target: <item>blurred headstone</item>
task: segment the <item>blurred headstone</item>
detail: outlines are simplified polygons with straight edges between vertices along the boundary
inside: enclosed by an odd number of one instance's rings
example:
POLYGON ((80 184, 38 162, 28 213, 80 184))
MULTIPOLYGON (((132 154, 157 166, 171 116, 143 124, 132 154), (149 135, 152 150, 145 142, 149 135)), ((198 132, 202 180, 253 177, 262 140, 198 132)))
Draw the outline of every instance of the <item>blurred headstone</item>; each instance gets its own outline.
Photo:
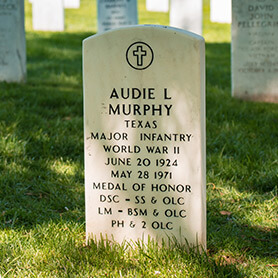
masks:
POLYGON ((26 42, 25 38, 24 15, 24 1, 20 0, 12 0, 8 1, 4 0, 0 0, 0 81, 15 82, 20 82, 25 81, 26 77, 26 42))
POLYGON ((231 1, 233 0, 210 0, 210 19, 212 22, 223 23, 231 23, 231 13, 232 15, 231 6, 231 1))
POLYGON ((67 8, 78 9, 80 6, 80 0, 64 0, 64 7, 67 8))
POLYGON ((97 7, 98 15, 97 13, 98 21, 98 33, 101 33, 113 29, 121 27, 126 27, 130 25, 137 25, 138 23, 137 0, 97 0, 97 7))
POLYGON ((183 29, 200 35, 202 34, 203 18, 203 1, 201 0, 170 0, 170 26, 183 29))
POLYGON ((255 101, 278 102, 278 12, 278 1, 268 0, 261 1, 249 0, 233 0, 232 5, 232 95, 238 98, 255 101))
POLYGON ((146 0, 146 8, 148 11, 157 12, 168 12, 169 10, 169 0, 146 0))
POLYGON ((36 31, 64 31, 64 4, 63 0, 32 0, 32 9, 33 29, 36 31))

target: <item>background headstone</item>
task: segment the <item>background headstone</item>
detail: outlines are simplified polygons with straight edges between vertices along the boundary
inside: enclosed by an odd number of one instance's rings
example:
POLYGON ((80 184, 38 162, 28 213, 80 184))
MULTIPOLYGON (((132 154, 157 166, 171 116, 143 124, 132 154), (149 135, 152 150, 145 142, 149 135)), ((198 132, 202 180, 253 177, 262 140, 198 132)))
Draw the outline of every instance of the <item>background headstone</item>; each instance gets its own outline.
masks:
POLYGON ((64 0, 64 7, 67 8, 71 8, 76 9, 80 7, 80 0, 64 0))
POLYGON ((25 81, 26 77, 26 45, 25 38, 24 15, 24 1, 18 0, 9 0, 11 1, 0 0, 0 81, 14 82, 18 82, 25 81))
POLYGON ((148 11, 157 12, 168 12, 169 8, 169 0, 146 0, 146 8, 148 11))
POLYGON ((33 29, 36 31, 64 31, 64 5, 63 0, 32 0, 32 11, 33 29))
POLYGON ((97 12, 98 22, 98 33, 99 33, 120 27, 125 27, 130 25, 134 25, 138 24, 137 0, 97 0, 97 8, 98 14, 97 12))
POLYGON ((210 0, 210 19, 212 22, 225 23, 231 23, 231 13, 232 15, 231 6, 231 1, 233 0, 210 0))
POLYGON ((176 27, 179 28, 193 32, 200 35, 202 34, 203 16, 203 1, 201 0, 170 0, 170 26, 176 27))
POLYGON ((232 22, 232 95, 239 98, 257 101, 278 102, 278 13, 278 1, 266 0, 262 1, 256 0, 247 0, 243 1, 237 0, 233 0, 232 5, 232 11, 233 15, 232 22))
POLYGON ((87 238, 92 237, 113 239, 119 242, 126 240, 148 239, 148 235, 159 240, 175 237, 183 245, 186 237, 190 245, 206 245, 206 219, 205 144, 205 54, 203 38, 188 32, 169 27, 145 26, 138 26, 119 29, 91 37, 83 41, 84 114, 85 136, 85 177, 86 199, 86 224, 87 238))

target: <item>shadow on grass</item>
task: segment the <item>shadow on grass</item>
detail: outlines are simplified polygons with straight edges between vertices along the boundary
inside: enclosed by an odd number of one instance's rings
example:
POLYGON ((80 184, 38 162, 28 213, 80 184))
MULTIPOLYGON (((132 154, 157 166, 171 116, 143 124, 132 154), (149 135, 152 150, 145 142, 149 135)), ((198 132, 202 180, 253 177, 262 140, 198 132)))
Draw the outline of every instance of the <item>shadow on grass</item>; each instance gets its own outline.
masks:
POLYGON ((6 102, 10 108, 2 111, 5 120, 2 131, 3 148, 1 150, 1 155, 3 159, 0 164, 2 174, 0 178, 1 184, 1 214, 4 225, 21 226, 30 226, 51 219, 59 219, 64 212, 70 218, 74 217, 84 219, 83 160, 83 133, 82 110, 82 93, 73 89, 66 90, 58 88, 50 90, 46 85, 46 89, 38 88, 32 90, 15 92, 12 88, 7 91, 6 102))
POLYGON ((1 198, 0 215, 2 227, 18 227, 22 226, 29 227, 37 223, 42 223, 51 219, 58 219, 63 216, 68 219, 84 222, 83 155, 83 133, 82 64, 82 40, 89 35, 85 33, 76 34, 57 33, 49 35, 49 33, 33 33, 27 35, 28 59, 28 82, 24 84, 0 84, 0 114, 1 156, 0 169, 2 173, 0 179, 1 187, 0 194, 1 198))
MULTIPOLYGON (((70 33, 45 34, 33 33, 27 35, 28 59, 28 82, 24 84, 0 84, 0 114, 1 156, 0 169, 2 173, 0 180, 1 185, 0 196, 0 216, 1 226, 14 228, 29 227, 46 222, 52 219, 58 221, 61 217, 65 220, 84 222, 83 153, 82 63, 81 40, 91 35, 84 33, 70 33)), ((220 181, 241 191, 248 191, 262 194, 273 190, 278 183, 277 168, 277 145, 278 133, 277 126, 278 120, 277 105, 245 102, 231 98, 230 93, 230 44, 207 44, 207 158, 208 182, 216 183, 220 181)), ((215 210, 219 211, 221 206, 208 203, 208 236, 210 248, 221 249, 221 242, 230 241, 232 246, 260 257, 277 257, 277 230, 255 227, 243 219, 237 222, 215 215, 215 210)), ((227 271, 232 271, 233 266, 227 266, 227 271)))
MULTIPOLYGON (((231 187, 239 191, 261 196, 260 202, 271 202, 278 184, 277 166, 278 142, 278 132, 277 128, 278 118, 277 104, 244 102, 231 97, 230 44, 210 44, 206 45, 207 55, 207 99, 206 103, 207 115, 207 182, 212 184, 231 187)), ((224 248, 228 250, 230 246, 236 247, 238 253, 243 255, 246 253, 263 258, 268 257, 274 259, 278 257, 278 228, 270 228, 254 225, 240 214, 234 213, 230 216, 220 215, 225 196, 212 196, 207 206, 208 214, 208 247, 212 253, 220 251, 224 248)), ((238 206, 246 202, 244 199, 240 199, 238 206)))
POLYGON ((240 255, 240 259, 242 263, 247 262, 247 254, 256 257, 264 258, 277 259, 278 255, 278 228, 272 228, 256 225, 244 218, 240 213, 232 212, 231 215, 222 215, 219 213, 220 209, 215 203, 219 204, 221 199, 215 198, 212 202, 208 202, 208 249, 211 254, 217 253, 230 254, 231 258, 235 254, 240 255))
POLYGON ((52 84, 61 79, 61 75, 65 77, 77 76, 79 85, 82 84, 82 40, 92 35, 92 33, 55 33, 34 32, 30 33, 27 33, 27 41, 28 83, 36 82, 42 85, 46 84, 52 84))
POLYGON ((221 178, 241 191, 249 190, 260 193, 264 193, 274 190, 278 184, 277 166, 278 142, 278 117, 277 104, 273 104, 246 102, 232 98, 231 96, 230 65, 230 44, 207 44, 207 99, 206 103, 207 115, 207 165, 208 173, 213 170, 214 175, 221 175, 221 178))
POLYGON ((215 260, 211 258, 205 253, 200 253, 195 250, 188 251, 188 249, 178 244, 172 242, 171 247, 166 243, 161 246, 151 240, 144 245, 140 242, 136 242, 135 244, 127 244, 128 247, 123 247, 124 245, 110 243, 106 244, 103 242, 92 242, 80 252, 88 252, 92 253, 91 259, 91 263, 95 265, 98 270, 103 270, 103 265, 111 266, 120 264, 123 267, 124 271, 127 269, 132 271, 141 277, 155 277, 158 275, 164 277, 168 277, 167 272, 175 273, 175 276, 180 277, 246 277, 244 271, 240 271, 234 264, 228 264, 218 259, 215 260), (128 253, 129 246, 136 251, 130 255, 130 259, 123 255, 124 252, 128 253), (98 258, 103 264, 97 266, 95 263, 98 258), (149 265, 152 269, 146 269, 145 265, 149 265), (125 261, 122 257, 126 257, 125 261), (172 265, 174 261, 176 265, 172 265))

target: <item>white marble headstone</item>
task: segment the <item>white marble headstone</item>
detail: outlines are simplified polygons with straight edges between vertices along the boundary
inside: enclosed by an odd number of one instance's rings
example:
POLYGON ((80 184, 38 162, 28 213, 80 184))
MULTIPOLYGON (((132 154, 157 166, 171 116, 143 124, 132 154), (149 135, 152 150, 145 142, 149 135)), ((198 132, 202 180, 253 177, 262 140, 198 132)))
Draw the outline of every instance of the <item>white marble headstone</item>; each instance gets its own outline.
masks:
POLYGON ((113 239, 119 242, 140 239, 147 240, 149 236, 159 241, 174 237, 183 245, 186 238, 191 246, 199 244, 205 248, 206 242, 205 123, 205 51, 203 38, 192 33, 170 27, 150 26, 137 26, 117 29, 87 38, 83 44, 84 109, 86 216, 86 225, 87 239, 92 237, 113 239))
POLYGON ((20 82, 25 81, 26 77, 26 45, 25 38, 24 15, 24 2, 20 0, 9 0, 11 1, 0 0, 0 81, 15 82, 20 82))
POLYGON ((67 8, 71 8, 76 9, 80 7, 80 0, 64 0, 64 7, 67 8))
POLYGON ((232 11, 233 15, 232 22, 232 95, 238 98, 255 101, 278 102, 278 12, 278 1, 268 0, 261 1, 257 0, 233 0, 232 5, 232 11))
POLYGON ((171 26, 183 29, 200 35, 202 34, 203 18, 203 1, 201 0, 170 0, 170 26, 171 26))
POLYGON ((157 12, 168 12, 169 8, 169 0, 146 0, 146 8, 148 11, 157 12))
POLYGON ((231 4, 232 0, 210 0, 210 19, 212 22, 223 23, 231 23, 231 15, 232 13, 231 8, 231 4))
POLYGON ((98 33, 101 33, 111 29, 122 27, 126 27, 130 25, 137 25, 138 23, 137 0, 97 0, 98 26, 98 33))
POLYGON ((32 0, 32 9, 33 29, 36 31, 64 31, 64 5, 63 0, 32 0))

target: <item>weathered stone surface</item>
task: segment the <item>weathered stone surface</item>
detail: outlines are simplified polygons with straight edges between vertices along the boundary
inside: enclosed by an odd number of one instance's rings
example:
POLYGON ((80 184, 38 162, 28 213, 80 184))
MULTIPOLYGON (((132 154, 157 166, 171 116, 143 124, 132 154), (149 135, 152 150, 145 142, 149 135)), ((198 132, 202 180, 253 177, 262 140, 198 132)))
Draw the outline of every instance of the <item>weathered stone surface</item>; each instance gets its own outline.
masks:
POLYGON ((32 0, 32 11, 33 29, 36 31, 64 31, 64 4, 63 0, 32 0))
POLYGON ((278 102, 278 38, 278 1, 266 0, 262 1, 256 0, 247 0, 243 1, 237 0, 233 0, 232 5, 232 11, 233 15, 232 24, 232 95, 238 98, 255 101, 278 102))
POLYGON ((20 0, 0 0, 0 81, 15 82, 20 82, 25 81, 26 77, 26 45, 25 38, 24 15, 24 2, 20 0))
POLYGON ((96 236, 97 240, 104 236, 117 241, 142 239, 146 240, 149 236, 160 241, 174 237, 184 245, 186 237, 190 245, 206 245, 206 219, 205 144, 205 80, 204 41, 202 37, 185 31, 169 27, 147 26, 138 26, 109 31, 91 37, 83 41, 84 110, 85 142, 86 229, 88 238, 96 236))
POLYGON ((171 26, 183 29, 200 35, 202 34, 203 18, 203 1, 201 0, 171 0, 170 5, 170 26, 171 26))
POLYGON ((121 27, 125 27, 130 25, 134 25, 138 24, 137 4, 137 0, 97 0, 98 20, 98 33, 100 33, 113 29, 121 27))

